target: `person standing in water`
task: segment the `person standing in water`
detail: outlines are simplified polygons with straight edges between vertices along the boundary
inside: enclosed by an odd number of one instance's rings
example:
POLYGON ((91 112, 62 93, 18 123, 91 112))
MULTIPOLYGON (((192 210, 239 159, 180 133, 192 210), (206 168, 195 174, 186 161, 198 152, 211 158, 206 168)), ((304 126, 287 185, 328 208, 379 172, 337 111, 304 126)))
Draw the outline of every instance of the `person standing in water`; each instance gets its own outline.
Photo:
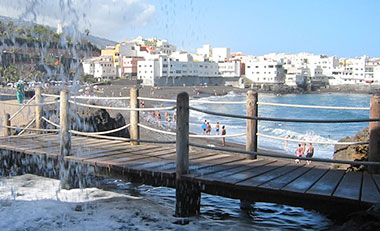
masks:
POLYGON ((218 121, 216 124, 216 128, 215 126, 216 130, 216 135, 219 135, 220 126, 218 121))
POLYGON ((21 80, 19 80, 16 85, 17 95, 17 99, 19 104, 23 104, 25 96, 24 93, 24 88, 23 81, 21 80))
MULTIPOLYGON (((221 134, 222 136, 226 135, 226 130, 224 125, 223 124, 221 134)), ((222 137, 222 146, 225 146, 225 137, 222 137)))
MULTIPOLYGON (((306 152, 306 157, 312 158, 311 157, 313 156, 314 152, 314 146, 313 148, 312 143, 309 143, 309 145, 306 152)), ((308 160, 306 161, 307 163, 308 166, 311 162, 311 160, 308 160)))

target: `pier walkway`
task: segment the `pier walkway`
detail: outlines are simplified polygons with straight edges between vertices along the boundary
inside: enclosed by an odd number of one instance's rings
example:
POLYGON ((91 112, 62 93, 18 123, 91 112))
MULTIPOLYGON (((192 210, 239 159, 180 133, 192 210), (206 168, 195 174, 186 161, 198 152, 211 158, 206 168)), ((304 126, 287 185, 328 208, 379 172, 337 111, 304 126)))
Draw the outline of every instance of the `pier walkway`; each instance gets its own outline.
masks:
MULTIPOLYGON (((304 162, 297 164, 292 161, 277 160, 272 158, 249 160, 243 157, 221 152, 203 152, 189 151, 189 173, 181 176, 187 181, 196 185, 201 192, 254 202, 259 201, 272 202, 286 204, 319 210, 323 212, 333 212, 329 209, 336 207, 347 209, 345 212, 368 207, 373 204, 380 203, 380 193, 378 187, 380 183, 380 175, 363 173, 347 172, 314 164, 308 165, 304 162)), ((72 155, 64 157, 67 164, 79 164, 92 167, 92 174, 114 177, 157 186, 176 187, 176 151, 175 147, 152 144, 132 145, 123 141, 85 137, 73 136, 71 145, 72 155)), ((40 165, 39 168, 49 168, 53 171, 59 169, 58 159, 60 155, 60 145, 59 136, 55 134, 27 135, 15 137, 0 137, 0 149, 3 157, 12 153, 17 156, 16 160, 30 160, 11 163, 13 167, 17 166, 26 173, 28 166, 40 165), (33 164, 31 160, 36 160, 33 164)))

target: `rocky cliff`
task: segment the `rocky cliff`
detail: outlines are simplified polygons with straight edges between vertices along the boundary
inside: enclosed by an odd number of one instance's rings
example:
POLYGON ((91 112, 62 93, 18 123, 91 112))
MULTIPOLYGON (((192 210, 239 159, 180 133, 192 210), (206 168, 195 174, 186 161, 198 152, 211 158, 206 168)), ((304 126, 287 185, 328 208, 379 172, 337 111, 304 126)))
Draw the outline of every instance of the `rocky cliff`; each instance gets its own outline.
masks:
MULTIPOLYGON (((362 161, 368 161, 368 144, 363 144, 361 145, 335 145, 334 152, 334 159, 339 160, 362 161)), ((355 136, 351 137, 346 137, 338 141, 340 142, 362 142, 369 141, 369 131, 368 127, 358 132, 355 136)), ((361 165, 352 165, 338 164, 334 164, 334 168, 345 169, 351 171, 366 171, 368 167, 361 165)))

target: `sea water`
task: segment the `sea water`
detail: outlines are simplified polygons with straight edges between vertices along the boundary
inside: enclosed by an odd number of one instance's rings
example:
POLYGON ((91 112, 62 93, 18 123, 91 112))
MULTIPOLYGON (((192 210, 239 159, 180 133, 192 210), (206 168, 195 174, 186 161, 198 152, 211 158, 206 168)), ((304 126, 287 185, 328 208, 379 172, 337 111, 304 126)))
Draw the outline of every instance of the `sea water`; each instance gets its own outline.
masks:
MULTIPOLYGON (((304 123, 286 122, 258 121, 258 132, 262 134, 283 138, 288 137, 292 139, 305 141, 305 143, 320 142, 336 142, 347 136, 353 136, 360 130, 368 126, 367 122, 353 123, 304 123)), ((312 94, 291 94, 278 96, 273 94, 265 94, 259 93, 259 102, 263 102, 283 104, 306 105, 348 107, 369 107, 370 99, 370 94, 352 94, 334 93, 312 94)), ((326 120, 369 119, 369 110, 347 110, 325 109, 282 107, 265 105, 258 105, 258 111, 259 117, 283 118, 290 119, 326 120)), ((215 135, 215 125, 218 121, 221 127, 225 124, 228 135, 245 133, 246 129, 246 121, 242 119, 218 116, 190 110, 190 132, 198 134, 202 133, 201 126, 206 119, 212 126, 212 131, 211 135, 215 135)), ((299 142, 289 142, 286 146, 285 141, 262 137, 258 136, 258 149, 269 150, 289 154, 293 154, 299 142)), ((223 113, 239 115, 246 115, 246 104, 193 104, 190 106, 205 110, 223 113)), ((213 96, 202 98, 202 101, 216 101, 239 102, 246 101, 246 95, 232 92, 224 96, 213 96)), ((315 151, 314 157, 333 159, 334 149, 334 145, 330 144, 313 144, 315 151)), ((245 144, 245 136, 237 137, 227 138, 227 142, 232 142, 245 144)))

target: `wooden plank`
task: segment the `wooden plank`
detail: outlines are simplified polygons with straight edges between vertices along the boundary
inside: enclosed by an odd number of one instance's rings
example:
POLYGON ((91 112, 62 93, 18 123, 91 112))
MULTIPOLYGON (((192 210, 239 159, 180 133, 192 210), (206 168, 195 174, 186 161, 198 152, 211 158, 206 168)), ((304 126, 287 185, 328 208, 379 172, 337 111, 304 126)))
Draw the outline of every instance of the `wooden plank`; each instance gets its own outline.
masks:
POLYGON ((303 166, 299 168, 292 172, 290 172, 280 177, 261 185, 260 186, 260 187, 274 190, 278 190, 282 188, 290 183, 294 181, 298 178, 302 176, 312 169, 312 167, 310 166, 303 166))
POLYGON ((117 150, 124 149, 128 147, 128 145, 124 144, 117 143, 113 144, 105 143, 99 143, 97 144, 91 144, 93 145, 85 144, 79 144, 81 145, 76 144, 72 145, 72 151, 71 155, 83 155, 83 153, 87 153, 101 149, 104 150, 117 150))
POLYGON ((380 193, 378 188, 371 175, 366 173, 363 174, 363 179, 361 195, 361 202, 371 203, 375 203, 374 204, 380 203, 380 193))
POLYGON ((139 155, 136 155, 136 157, 128 157, 124 160, 123 158, 118 160, 117 161, 117 165, 122 166, 120 165, 128 166, 132 165, 136 166, 149 162, 172 160, 174 160, 176 155, 176 153, 175 149, 171 148, 166 148, 168 149, 163 149, 155 152, 153 153, 148 153, 148 155, 142 155, 140 156, 144 158, 139 158, 138 159, 139 155), (141 162, 136 160, 142 160, 141 162))
MULTIPOLYGON (((130 146, 130 147, 117 150, 112 149, 101 151, 91 151, 87 152, 82 155, 74 156, 72 156, 66 157, 77 161, 82 161, 86 159, 96 158, 100 157, 104 157, 108 155, 112 152, 111 156, 112 155, 115 153, 131 153, 135 154, 138 152, 142 152, 147 150, 146 147, 140 145, 138 146, 130 146)), ((151 147, 149 148, 153 151, 157 149, 158 149, 162 148, 158 146, 156 147, 151 147)))
POLYGON ((238 183, 237 185, 242 186, 256 187, 269 181, 277 178, 288 173, 293 171, 298 168, 302 166, 298 165, 289 165, 289 163, 284 163, 284 166, 281 167, 265 173, 256 177, 254 177, 244 181, 238 183))
POLYGON ((191 179, 192 178, 197 179, 202 181, 213 182, 218 180, 223 179, 227 176, 232 175, 249 170, 255 168, 269 164, 275 162, 275 160, 259 159, 261 160, 248 160, 251 162, 246 165, 240 166, 236 168, 228 169, 209 174, 199 175, 197 171, 195 171, 187 176, 191 179))
MULTIPOLYGON (((224 162, 228 162, 232 160, 230 155, 220 154, 216 154, 212 155, 203 155, 198 158, 194 159, 190 160, 189 171, 190 172, 204 168, 206 168, 216 164, 221 161, 224 162), (209 161, 214 161, 214 163, 213 164, 209 161)), ((161 166, 160 165, 159 171, 164 171, 168 173, 172 173, 173 171, 175 172, 176 167, 175 163, 168 163, 168 164, 161 166)), ((158 170, 156 169, 152 169, 156 171, 158 170)))
MULTIPOLYGON (((139 146, 141 147, 135 147, 127 149, 115 150, 111 150, 108 152, 96 154, 89 153, 91 154, 80 156, 80 160, 83 162, 88 163, 94 163, 94 161, 99 160, 103 160, 110 157, 111 156, 117 155, 132 156, 136 156, 134 155, 141 156, 147 156, 143 154, 149 153, 149 151, 143 147, 139 146)), ((167 149, 160 147, 158 147, 154 149, 149 149, 155 151, 162 150, 162 149, 166 150, 167 149)))
MULTIPOLYGON (((212 159, 205 157, 201 162, 199 158, 193 162, 198 161, 196 162, 201 164, 193 164, 189 166, 189 170, 190 172, 196 170, 206 169, 210 169, 214 167, 219 166, 223 168, 226 168, 228 164, 230 164, 245 160, 245 158, 243 158, 220 155, 220 158, 212 158, 212 159)), ((170 173, 174 171, 175 163, 171 164, 173 165, 168 164, 159 166, 159 168, 153 168, 152 171, 163 171, 167 173, 170 173)))
POLYGON ((380 191, 380 174, 372 174, 372 177, 374 181, 379 189, 380 191))
POLYGON ((342 180, 338 186, 333 196, 338 198, 342 198, 359 201, 360 197, 361 189, 362 177, 362 173, 354 172, 349 172, 344 175, 344 176, 342 180))
POLYGON ((218 182, 231 185, 232 184, 236 185, 238 183, 246 180, 252 178, 281 167, 285 164, 282 162, 275 161, 266 165, 260 166, 256 168, 249 169, 245 171, 230 175, 225 176, 221 179, 218 179, 213 181, 218 182))
POLYGON ((318 181, 328 170, 327 168, 314 168, 309 171, 295 180, 284 187, 280 190, 287 191, 296 192, 300 193, 304 193, 318 181))
MULTIPOLYGON (((175 150, 165 149, 163 149, 159 151, 154 152, 155 156, 139 155, 140 154, 135 155, 131 155, 121 154, 106 158, 101 158, 95 159, 96 165, 99 166, 103 165, 112 167, 111 166, 120 164, 121 163, 125 163, 125 161, 131 162, 135 162, 133 168, 136 169, 144 169, 140 165, 145 165, 148 161, 152 161, 155 165, 159 164, 163 161, 169 160, 170 158, 174 161, 175 154, 175 150), (138 163, 135 161, 140 160, 138 163)), ((150 169, 151 166, 147 166, 144 168, 150 169)), ((153 163, 147 163, 151 165, 153 163)))
POLYGON ((238 168, 244 166, 245 166, 252 162, 252 160, 242 159, 244 160, 240 160, 223 164, 221 165, 214 165, 208 168, 203 168, 197 169, 191 172, 191 174, 187 174, 186 176, 191 177, 199 177, 210 174, 216 173, 222 171, 226 171, 234 168, 238 168))
POLYGON ((332 196, 332 195, 339 184, 345 172, 344 170, 330 169, 325 175, 308 190, 307 193, 312 194, 326 196, 332 196))

